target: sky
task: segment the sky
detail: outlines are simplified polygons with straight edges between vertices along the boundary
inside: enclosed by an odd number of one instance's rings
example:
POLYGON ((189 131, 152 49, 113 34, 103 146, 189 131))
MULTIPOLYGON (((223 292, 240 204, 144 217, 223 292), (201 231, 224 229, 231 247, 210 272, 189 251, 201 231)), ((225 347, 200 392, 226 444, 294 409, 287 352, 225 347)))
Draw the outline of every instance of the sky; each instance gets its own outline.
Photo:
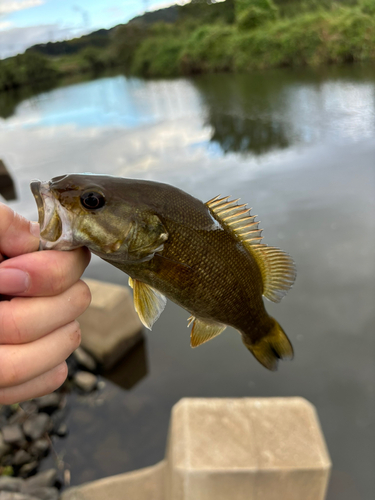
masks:
POLYGON ((124 23, 147 10, 156 10, 177 3, 187 3, 185 0, 55 0, 0 0, 0 59, 23 52, 26 48, 38 43, 68 39, 103 28, 110 28, 118 24, 124 23))

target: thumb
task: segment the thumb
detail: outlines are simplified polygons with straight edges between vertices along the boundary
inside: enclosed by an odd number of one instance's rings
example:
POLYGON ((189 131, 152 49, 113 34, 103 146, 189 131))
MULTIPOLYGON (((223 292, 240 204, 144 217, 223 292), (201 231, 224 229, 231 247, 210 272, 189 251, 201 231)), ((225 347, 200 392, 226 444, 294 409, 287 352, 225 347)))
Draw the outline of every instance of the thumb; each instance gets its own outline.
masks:
MULTIPOLYGON (((12 257, 38 250, 39 244, 39 225, 24 218, 5 205, 0 202, 0 254, 8 257, 12 257)), ((0 261, 2 260, 0 255, 0 261)))

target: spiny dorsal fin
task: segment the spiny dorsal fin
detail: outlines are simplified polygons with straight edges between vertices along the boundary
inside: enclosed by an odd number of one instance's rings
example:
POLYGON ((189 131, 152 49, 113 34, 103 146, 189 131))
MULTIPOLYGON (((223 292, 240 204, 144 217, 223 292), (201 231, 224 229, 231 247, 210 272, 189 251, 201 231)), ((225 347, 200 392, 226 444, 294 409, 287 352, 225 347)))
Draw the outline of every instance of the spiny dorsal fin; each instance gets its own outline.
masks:
POLYGON ((249 209, 246 204, 238 205, 238 199, 232 201, 227 197, 220 198, 220 194, 206 203, 206 205, 215 216, 222 222, 223 226, 229 230, 240 240, 247 251, 256 259, 262 275, 263 283, 263 295, 270 300, 278 303, 291 287, 296 277, 296 272, 294 263, 290 256, 281 250, 275 247, 270 247, 260 243, 262 239, 262 229, 259 229, 259 221, 255 221, 256 215, 252 216, 249 209))
POLYGON ((134 296, 134 303, 135 309, 138 314, 141 321, 145 327, 151 330, 153 325, 164 309, 166 304, 166 297, 154 288, 144 283, 129 277, 129 287, 133 288, 134 296))
POLYGON ((193 321, 193 327, 191 333, 191 347, 196 347, 206 342, 215 337, 225 330, 226 327, 227 326, 219 323, 206 322, 198 319, 191 315, 188 320, 188 328, 193 321))

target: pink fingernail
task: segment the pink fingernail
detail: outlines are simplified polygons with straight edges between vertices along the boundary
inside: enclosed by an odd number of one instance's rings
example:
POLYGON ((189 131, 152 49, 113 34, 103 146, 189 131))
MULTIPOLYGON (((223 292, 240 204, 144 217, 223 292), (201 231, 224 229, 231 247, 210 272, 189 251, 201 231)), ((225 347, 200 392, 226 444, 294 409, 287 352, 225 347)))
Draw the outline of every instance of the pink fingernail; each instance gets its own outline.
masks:
POLYGON ((30 284, 30 278, 28 274, 18 269, 11 269, 0 269, 0 294, 9 295, 25 292, 29 288, 30 284))

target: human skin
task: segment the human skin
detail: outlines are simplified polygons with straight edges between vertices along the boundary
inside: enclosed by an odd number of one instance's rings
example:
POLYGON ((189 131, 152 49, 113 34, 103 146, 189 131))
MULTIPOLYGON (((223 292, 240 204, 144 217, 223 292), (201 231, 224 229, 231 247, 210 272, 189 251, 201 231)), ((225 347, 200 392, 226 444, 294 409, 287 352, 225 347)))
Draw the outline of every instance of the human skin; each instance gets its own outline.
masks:
POLYGON ((0 202, 0 404, 11 404, 47 394, 58 388, 65 381, 67 374, 66 358, 79 346, 81 337, 79 325, 76 318, 83 313, 90 304, 91 298, 89 288, 80 278, 91 258, 88 249, 82 248, 70 252, 48 251, 39 252, 38 224, 26 220, 0 202))

